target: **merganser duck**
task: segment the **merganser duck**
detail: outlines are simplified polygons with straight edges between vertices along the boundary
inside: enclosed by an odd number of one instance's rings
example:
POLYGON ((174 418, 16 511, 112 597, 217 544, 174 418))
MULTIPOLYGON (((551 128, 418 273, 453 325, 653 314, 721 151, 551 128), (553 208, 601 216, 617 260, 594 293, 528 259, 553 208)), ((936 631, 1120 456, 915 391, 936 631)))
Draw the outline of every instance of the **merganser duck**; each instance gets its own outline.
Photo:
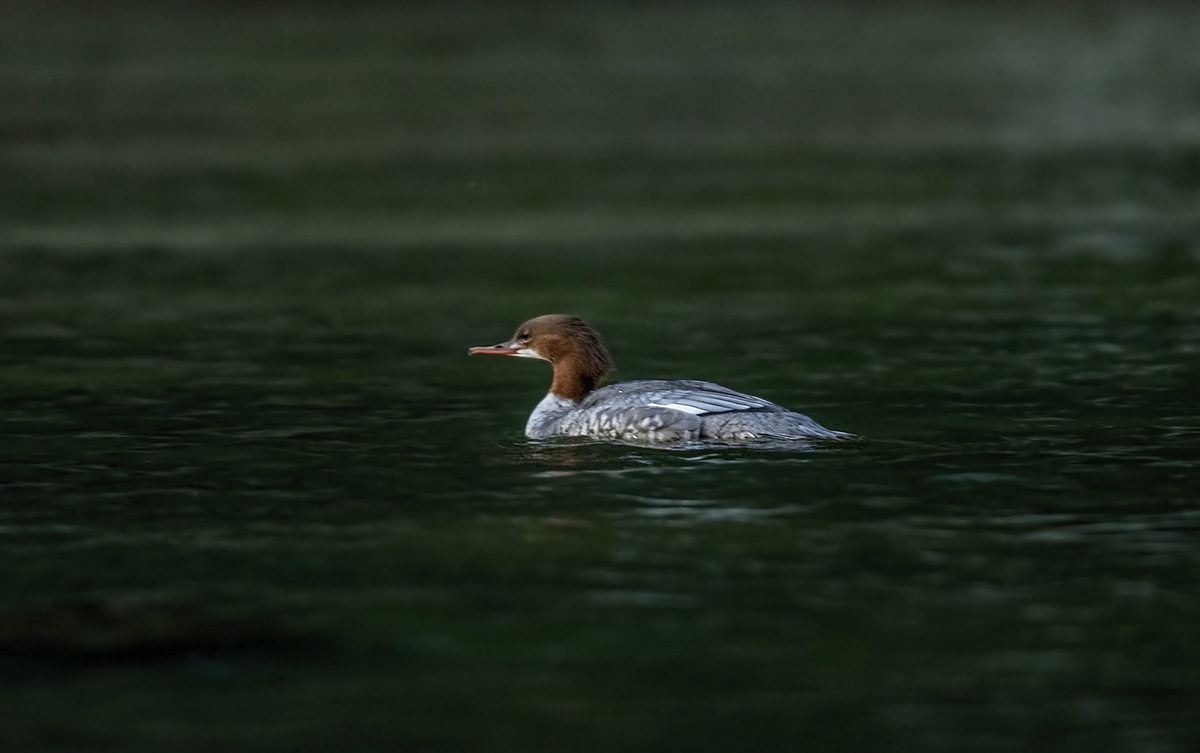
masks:
POLYGON ((702 439, 741 440, 763 437, 782 439, 846 439, 853 435, 824 428, 806 415, 792 412, 761 398, 739 393, 709 382, 690 380, 641 380, 621 382, 596 389, 599 382, 615 365, 596 332, 577 316, 552 314, 533 318, 519 326, 511 339, 496 345, 470 348, 468 353, 536 358, 552 363, 553 377, 549 392, 534 409, 524 429, 527 437, 584 436, 655 443, 702 439))

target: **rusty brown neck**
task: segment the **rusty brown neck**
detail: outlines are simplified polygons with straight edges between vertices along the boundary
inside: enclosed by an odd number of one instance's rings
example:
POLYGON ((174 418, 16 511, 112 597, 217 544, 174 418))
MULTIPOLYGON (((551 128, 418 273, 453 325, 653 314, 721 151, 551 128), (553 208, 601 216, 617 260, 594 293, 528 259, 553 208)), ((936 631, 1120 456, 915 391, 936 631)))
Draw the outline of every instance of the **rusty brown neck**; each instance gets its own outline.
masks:
POLYGON ((569 359, 553 363, 553 380, 550 388, 550 392, 567 399, 578 402, 588 395, 596 387, 604 373, 591 373, 578 359, 569 359))

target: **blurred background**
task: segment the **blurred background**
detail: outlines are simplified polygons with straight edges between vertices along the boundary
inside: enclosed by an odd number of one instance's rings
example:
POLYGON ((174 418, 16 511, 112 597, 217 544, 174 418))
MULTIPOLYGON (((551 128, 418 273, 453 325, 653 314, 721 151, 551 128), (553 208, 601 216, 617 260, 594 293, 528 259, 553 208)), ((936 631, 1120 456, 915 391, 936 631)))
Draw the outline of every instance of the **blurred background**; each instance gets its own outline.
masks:
POLYGON ((440 745, 443 750, 1006 750, 1169 751, 1195 749, 1200 695, 1197 381, 1200 357, 1200 8, 1171 2, 556 3, 166 2, 0 2, 0 546, 0 739, 15 750, 292 750, 440 745), (539 363, 465 357, 466 347, 505 340, 522 320, 548 312, 576 313, 601 330, 626 378, 699 378, 763 396, 868 439, 854 447, 653 449, 581 442, 529 443, 520 430, 550 377, 539 363))

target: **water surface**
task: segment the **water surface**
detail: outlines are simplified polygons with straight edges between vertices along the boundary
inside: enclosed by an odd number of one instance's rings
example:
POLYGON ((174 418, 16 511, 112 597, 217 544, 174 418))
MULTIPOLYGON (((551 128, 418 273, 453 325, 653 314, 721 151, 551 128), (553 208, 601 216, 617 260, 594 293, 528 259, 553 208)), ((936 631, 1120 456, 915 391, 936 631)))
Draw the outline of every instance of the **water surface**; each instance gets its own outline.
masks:
POLYGON ((491 11, 128 11, 115 15, 16 13, 0 32, 0 135, 0 543, 0 703, 4 744, 23 750, 392 750, 405 746, 466 750, 938 750, 1175 751, 1195 748, 1200 684, 1200 415, 1200 144, 1195 13, 1179 8, 1090 11, 927 7, 739 10, 574 9, 530 17, 491 11), (465 357, 466 347, 500 341, 527 317, 559 310, 583 316, 603 333, 625 378, 703 378, 776 401, 864 441, 796 446, 651 448, 583 440, 527 441, 520 429, 550 380, 544 363, 465 357))

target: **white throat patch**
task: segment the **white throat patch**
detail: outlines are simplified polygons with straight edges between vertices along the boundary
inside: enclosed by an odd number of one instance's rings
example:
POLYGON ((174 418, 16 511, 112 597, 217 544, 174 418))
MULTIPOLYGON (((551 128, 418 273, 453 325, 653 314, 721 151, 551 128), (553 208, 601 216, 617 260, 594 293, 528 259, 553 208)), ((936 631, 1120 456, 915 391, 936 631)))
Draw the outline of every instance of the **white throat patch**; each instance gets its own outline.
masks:
POLYGON ((521 348, 513 355, 520 357, 531 358, 543 360, 549 360, 542 356, 536 351, 530 348, 521 348))

